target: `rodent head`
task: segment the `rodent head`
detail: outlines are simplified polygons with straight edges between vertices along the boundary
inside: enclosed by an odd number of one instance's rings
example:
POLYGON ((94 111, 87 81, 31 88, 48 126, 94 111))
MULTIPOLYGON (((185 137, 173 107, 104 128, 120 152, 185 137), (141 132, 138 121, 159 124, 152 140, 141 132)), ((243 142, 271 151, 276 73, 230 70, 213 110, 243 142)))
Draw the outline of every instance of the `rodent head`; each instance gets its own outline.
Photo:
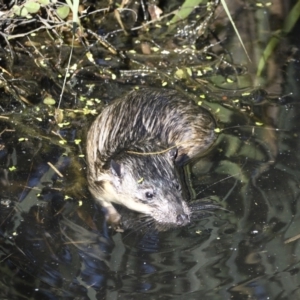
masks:
POLYGON ((120 204, 132 210, 145 214, 145 220, 149 222, 153 222, 154 227, 167 229, 169 228, 183 226, 190 222, 190 211, 182 196, 181 185, 176 174, 176 168, 174 162, 177 151, 174 149, 162 154, 149 155, 129 154, 125 152, 111 161, 110 166, 110 170, 112 178, 112 183, 118 195, 122 201, 120 204))

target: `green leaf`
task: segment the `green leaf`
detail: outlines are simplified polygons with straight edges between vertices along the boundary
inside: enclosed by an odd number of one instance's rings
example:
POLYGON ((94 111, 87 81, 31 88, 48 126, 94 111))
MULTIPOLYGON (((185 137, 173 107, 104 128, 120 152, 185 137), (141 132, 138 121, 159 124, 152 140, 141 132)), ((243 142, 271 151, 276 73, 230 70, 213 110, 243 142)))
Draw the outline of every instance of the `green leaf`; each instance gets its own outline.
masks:
POLYGON ((62 19, 68 18, 66 17, 68 16, 70 12, 70 8, 67 6, 61 6, 57 8, 56 11, 57 15, 62 19))
POLYGON ((40 4, 35 2, 28 2, 24 4, 24 6, 30 14, 31 13, 37 13, 40 9, 40 4))
POLYGON ((281 33, 283 36, 291 31, 299 19, 300 15, 300 0, 297 1, 297 2, 289 13, 285 20, 282 31, 278 30, 280 31, 275 32, 275 34, 270 40, 263 53, 262 57, 261 57, 258 65, 257 76, 261 76, 262 71, 265 67, 267 61, 272 53, 273 53, 279 42, 281 37, 281 33))
POLYGON ((13 7, 13 11, 15 15, 23 17, 26 17, 28 14, 28 12, 26 8, 25 7, 17 6, 19 5, 14 5, 13 7))
POLYGON ((274 51, 274 50, 277 46, 280 40, 279 36, 273 36, 270 40, 268 44, 264 50, 262 55, 259 61, 257 69, 257 76, 260 77, 270 56, 274 51))
POLYGON ((38 2, 42 5, 49 5, 50 4, 50 0, 38 0, 38 2))
POLYGON ((186 74, 185 73, 182 69, 178 69, 177 71, 176 69, 175 75, 174 73, 175 77, 177 77, 179 79, 181 79, 186 78, 186 74))
POLYGON ((299 19, 300 15, 300 0, 297 1, 299 2, 297 2, 289 13, 285 20, 283 28, 283 30, 285 33, 289 33, 292 29, 299 19))
POLYGON ((49 105, 53 105, 57 102, 52 98, 50 97, 46 97, 43 101, 44 104, 49 105))
POLYGON ((188 17, 195 8, 196 7, 201 3, 204 1, 202 0, 186 0, 183 4, 180 9, 175 15, 170 22, 172 24, 184 19, 188 17))

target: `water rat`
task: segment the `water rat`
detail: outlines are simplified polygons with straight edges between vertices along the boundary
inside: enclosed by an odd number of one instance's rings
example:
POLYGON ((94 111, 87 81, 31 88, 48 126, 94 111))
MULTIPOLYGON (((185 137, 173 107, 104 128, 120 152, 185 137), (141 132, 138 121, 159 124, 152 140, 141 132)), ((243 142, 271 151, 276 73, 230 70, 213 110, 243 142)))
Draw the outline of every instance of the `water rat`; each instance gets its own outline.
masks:
POLYGON ((181 186, 177 174, 176 166, 185 164, 188 160, 205 151, 211 146, 216 137, 214 130, 215 126, 215 121, 209 112, 174 90, 162 89, 143 88, 132 92, 106 106, 90 127, 87 138, 87 159, 89 188, 93 196, 107 211, 107 219, 114 224, 119 224, 120 216, 113 204, 124 206, 130 210, 150 216, 158 224, 165 224, 167 228, 182 226, 190 223, 190 209, 182 197, 181 186))

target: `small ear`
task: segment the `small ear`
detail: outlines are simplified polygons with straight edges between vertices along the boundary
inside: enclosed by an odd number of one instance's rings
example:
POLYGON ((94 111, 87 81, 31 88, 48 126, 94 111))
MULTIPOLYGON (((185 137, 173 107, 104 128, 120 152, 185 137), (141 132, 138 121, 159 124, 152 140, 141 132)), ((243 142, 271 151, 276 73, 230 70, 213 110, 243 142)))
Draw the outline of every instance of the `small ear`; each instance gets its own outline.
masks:
POLYGON ((121 166, 120 164, 116 162, 112 159, 110 164, 111 166, 111 170, 113 174, 114 175, 120 177, 121 177, 121 166))
POLYGON ((176 148, 172 148, 169 152, 169 153, 171 160, 175 161, 176 158, 178 154, 178 149, 176 148))

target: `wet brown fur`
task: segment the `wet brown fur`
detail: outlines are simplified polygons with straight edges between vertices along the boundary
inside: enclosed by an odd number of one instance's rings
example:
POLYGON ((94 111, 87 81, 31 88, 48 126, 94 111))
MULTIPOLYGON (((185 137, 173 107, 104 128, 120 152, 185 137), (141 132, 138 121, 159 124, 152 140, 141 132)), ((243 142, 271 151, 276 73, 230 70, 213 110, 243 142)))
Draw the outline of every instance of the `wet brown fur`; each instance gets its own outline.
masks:
POLYGON ((108 105, 96 119, 90 128, 87 139, 87 155, 89 188, 94 197, 101 205, 107 209, 109 220, 114 223, 119 223, 120 216, 112 204, 115 203, 126 207, 131 210, 150 216, 158 223, 170 224, 169 227, 184 225, 189 222, 190 211, 186 203, 182 198, 180 185, 176 171, 176 165, 184 164, 191 158, 207 150, 215 139, 214 127, 215 123, 212 117, 208 112, 174 90, 148 89, 134 91, 108 105), (143 153, 158 152, 172 147, 175 149, 152 155, 145 155, 133 154, 132 152, 143 153), (154 195, 151 199, 145 197, 145 193, 154 195))

